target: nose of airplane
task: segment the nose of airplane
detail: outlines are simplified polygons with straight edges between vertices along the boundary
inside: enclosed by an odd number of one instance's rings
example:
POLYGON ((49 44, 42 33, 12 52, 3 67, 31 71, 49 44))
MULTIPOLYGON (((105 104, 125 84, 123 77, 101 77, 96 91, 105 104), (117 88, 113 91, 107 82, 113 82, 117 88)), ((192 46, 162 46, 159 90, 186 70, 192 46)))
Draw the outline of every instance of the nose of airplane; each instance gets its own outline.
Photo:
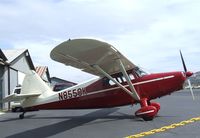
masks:
POLYGON ((189 77, 193 75, 193 72, 188 71, 185 73, 187 78, 188 77, 189 77))

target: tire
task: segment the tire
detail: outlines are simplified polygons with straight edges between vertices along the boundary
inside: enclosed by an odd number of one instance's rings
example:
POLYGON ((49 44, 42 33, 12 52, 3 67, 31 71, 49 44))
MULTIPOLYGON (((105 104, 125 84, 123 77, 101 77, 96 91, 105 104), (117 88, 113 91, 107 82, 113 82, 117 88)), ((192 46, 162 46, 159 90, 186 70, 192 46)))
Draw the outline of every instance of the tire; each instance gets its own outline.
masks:
POLYGON ((151 121, 155 118, 153 117, 143 117, 143 120, 146 121, 151 121))
POLYGON ((19 119, 23 119, 24 118, 24 114, 20 114, 19 117, 19 119))

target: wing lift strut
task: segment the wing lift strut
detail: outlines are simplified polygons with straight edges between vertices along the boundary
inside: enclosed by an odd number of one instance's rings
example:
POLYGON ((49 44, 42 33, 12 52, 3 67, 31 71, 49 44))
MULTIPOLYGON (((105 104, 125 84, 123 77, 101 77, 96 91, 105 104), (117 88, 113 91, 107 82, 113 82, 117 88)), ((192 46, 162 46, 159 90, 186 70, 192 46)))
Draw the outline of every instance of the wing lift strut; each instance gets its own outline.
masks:
POLYGON ((150 121, 151 120, 155 117, 157 113, 160 109, 160 104, 156 103, 152 103, 148 104, 148 99, 146 98, 140 98, 132 83, 131 84, 131 80, 127 73, 123 64, 121 60, 119 59, 116 60, 116 61, 119 65, 120 66, 120 70, 125 78, 129 86, 130 90, 126 88, 126 87, 121 84, 110 75, 103 70, 99 65, 94 65, 92 66, 105 76, 111 80, 117 85, 121 88, 135 100, 140 103, 141 107, 140 109, 135 112, 135 116, 141 117, 142 118, 146 121, 150 121))
POLYGON ((117 81, 110 75, 104 71, 101 67, 98 66, 100 65, 92 65, 92 67, 94 67, 96 69, 105 76, 111 80, 117 85, 121 88, 135 100, 138 101, 140 101, 140 98, 137 92, 132 84, 130 77, 128 75, 122 62, 120 59, 115 60, 119 63, 120 69, 127 82, 129 86, 130 90, 128 89, 117 81))

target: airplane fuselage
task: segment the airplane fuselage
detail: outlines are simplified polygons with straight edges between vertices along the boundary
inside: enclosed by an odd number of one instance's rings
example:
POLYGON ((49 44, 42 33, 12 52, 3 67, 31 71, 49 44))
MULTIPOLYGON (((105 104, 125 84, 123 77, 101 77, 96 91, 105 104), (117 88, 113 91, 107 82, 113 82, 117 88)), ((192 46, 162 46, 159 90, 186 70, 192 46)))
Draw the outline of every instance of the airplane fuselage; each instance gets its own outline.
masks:
MULTIPOLYGON (((31 101, 23 103, 26 110, 31 110, 52 109, 82 109, 103 108, 107 108, 111 107, 127 105, 136 103, 139 101, 134 100, 131 96, 124 92, 120 87, 113 83, 105 77, 103 78, 95 79, 69 88, 58 92, 54 92, 50 96, 45 98, 41 97, 34 100, 36 101, 31 101)), ((175 91, 179 90, 183 88, 183 84, 186 79, 185 73, 181 72, 171 72, 167 73, 161 73, 146 75, 130 80, 141 98, 147 98, 149 101, 153 99, 167 95, 175 91)), ((124 83, 122 78, 120 82, 118 77, 115 78, 125 87, 129 89, 129 86, 125 80, 124 83)))

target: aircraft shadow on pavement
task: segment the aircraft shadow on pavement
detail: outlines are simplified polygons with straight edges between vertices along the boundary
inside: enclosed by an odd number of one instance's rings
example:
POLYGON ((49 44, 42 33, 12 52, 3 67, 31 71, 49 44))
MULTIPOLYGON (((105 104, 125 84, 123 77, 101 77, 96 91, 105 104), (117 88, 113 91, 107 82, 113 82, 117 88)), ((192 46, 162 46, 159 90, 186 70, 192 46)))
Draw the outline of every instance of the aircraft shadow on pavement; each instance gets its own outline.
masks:
MULTIPOLYGON (((66 119, 64 118, 68 119, 57 123, 33 129, 15 134, 9 136, 6 138, 15 138, 19 137, 21 138, 25 138, 30 137, 28 138, 35 137, 40 138, 52 136, 63 132, 69 130, 86 124, 90 122, 94 121, 98 119, 112 119, 110 120, 103 120, 103 122, 113 121, 113 120, 126 119, 134 119, 134 116, 126 115, 125 116, 121 115, 108 115, 115 112, 121 108, 111 108, 109 109, 101 109, 87 114, 82 116, 78 116, 72 117, 74 116, 60 117, 39 117, 29 118, 32 119, 59 119, 57 118, 66 119)), ((102 123, 102 122, 98 122, 98 123, 102 123)), ((26 120, 26 117, 25 118, 26 120)))
MULTIPOLYGON (((20 119, 18 118, 9 118, 5 120, 1 120, 0 122, 5 122, 18 121, 20 119)), ((27 115, 26 118, 27 119, 34 117, 36 115, 27 115)))

